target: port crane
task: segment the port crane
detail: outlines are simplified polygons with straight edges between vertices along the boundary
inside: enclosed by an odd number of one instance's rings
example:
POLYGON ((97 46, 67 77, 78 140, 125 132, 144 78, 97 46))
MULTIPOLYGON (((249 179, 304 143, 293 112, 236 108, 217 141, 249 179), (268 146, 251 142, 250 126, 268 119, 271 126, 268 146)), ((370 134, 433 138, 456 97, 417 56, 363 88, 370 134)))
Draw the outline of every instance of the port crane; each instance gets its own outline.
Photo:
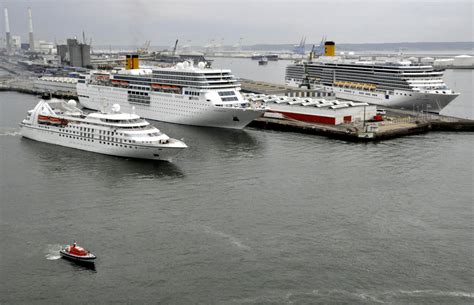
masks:
POLYGON ((296 54, 305 56, 305 49, 306 37, 303 36, 299 44, 300 45, 295 45, 293 51, 296 54))
POLYGON ((149 48, 151 41, 149 40, 147 40, 142 47, 138 48, 137 49, 137 53, 140 54, 144 54, 148 53, 149 48))
POLYGON ((174 47, 172 51, 172 56, 175 56, 176 54, 176 53, 178 42, 180 40, 176 39, 174 47))
MULTIPOLYGON (((303 61, 304 71, 304 77, 300 85, 299 86, 300 88, 305 87, 308 89, 312 89, 311 88, 312 81, 313 83, 316 81, 320 81, 320 79, 318 78, 313 78, 309 77, 308 67, 307 66, 307 62, 305 61, 303 61)), ((313 44, 312 48, 309 54, 309 62, 310 62, 314 59, 316 46, 317 45, 313 44)))

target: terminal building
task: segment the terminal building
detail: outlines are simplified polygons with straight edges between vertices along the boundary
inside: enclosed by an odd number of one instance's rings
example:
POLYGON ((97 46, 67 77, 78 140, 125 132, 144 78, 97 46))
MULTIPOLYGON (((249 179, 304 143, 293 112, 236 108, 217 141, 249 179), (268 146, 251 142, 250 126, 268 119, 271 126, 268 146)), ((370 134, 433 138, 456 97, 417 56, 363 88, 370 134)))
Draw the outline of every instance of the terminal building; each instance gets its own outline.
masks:
POLYGON ((249 94, 245 94, 246 98, 255 103, 261 103, 266 105, 266 110, 264 117, 299 121, 311 123, 334 125, 353 123, 366 121, 375 119, 376 113, 376 106, 358 102, 338 100, 331 96, 321 92, 324 97, 319 97, 313 98, 291 97, 279 95, 249 94))

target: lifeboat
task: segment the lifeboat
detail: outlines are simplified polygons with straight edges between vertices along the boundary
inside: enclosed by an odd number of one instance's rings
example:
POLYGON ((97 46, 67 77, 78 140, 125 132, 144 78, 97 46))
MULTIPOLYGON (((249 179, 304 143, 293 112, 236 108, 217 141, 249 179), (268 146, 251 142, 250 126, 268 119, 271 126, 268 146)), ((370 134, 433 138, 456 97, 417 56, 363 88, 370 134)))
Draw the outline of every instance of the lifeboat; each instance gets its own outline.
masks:
POLYGON ((41 123, 49 123, 50 121, 49 122, 49 117, 44 115, 38 115, 38 122, 41 123))
POLYGON ((95 76, 97 80, 109 80, 109 76, 107 75, 97 75, 95 76))
POLYGON ((84 262, 93 263, 96 258, 96 256, 85 249, 81 247, 79 247, 74 241, 73 245, 68 245, 64 248, 59 251, 61 256, 67 259, 74 260, 72 261, 84 262))
POLYGON ((49 121, 51 124, 60 125, 61 123, 61 119, 56 117, 49 117, 49 121))
POLYGON ((162 88, 162 85, 161 84, 153 83, 151 85, 152 88, 158 89, 162 88))

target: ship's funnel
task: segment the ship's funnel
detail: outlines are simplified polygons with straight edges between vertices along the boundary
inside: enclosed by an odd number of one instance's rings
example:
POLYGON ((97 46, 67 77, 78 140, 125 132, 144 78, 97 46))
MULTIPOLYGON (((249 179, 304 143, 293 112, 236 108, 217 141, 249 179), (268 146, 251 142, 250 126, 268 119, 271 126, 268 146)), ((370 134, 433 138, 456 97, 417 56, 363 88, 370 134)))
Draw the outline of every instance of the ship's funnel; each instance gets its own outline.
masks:
POLYGON ((6 46, 7 52, 10 52, 11 50, 11 42, 10 29, 9 25, 8 10, 6 7, 4 10, 5 22, 6 40, 6 46))
POLYGON ((33 29, 32 14, 30 6, 28 9, 29 27, 29 47, 30 51, 34 51, 35 48, 34 43, 33 29))
POLYGON ((139 69, 139 59, 138 55, 134 54, 132 55, 126 55, 126 68, 127 70, 134 69, 139 69))
POLYGON ((332 41, 329 41, 325 42, 325 56, 335 56, 335 43, 332 41))

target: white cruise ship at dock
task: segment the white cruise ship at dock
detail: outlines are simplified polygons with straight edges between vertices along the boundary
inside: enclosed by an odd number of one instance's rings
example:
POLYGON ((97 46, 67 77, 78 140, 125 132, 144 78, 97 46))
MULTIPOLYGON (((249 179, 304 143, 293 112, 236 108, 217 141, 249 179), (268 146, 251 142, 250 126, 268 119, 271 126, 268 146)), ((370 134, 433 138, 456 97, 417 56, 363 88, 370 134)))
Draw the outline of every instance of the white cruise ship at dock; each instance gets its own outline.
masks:
POLYGON ((211 69, 205 68, 204 62, 194 67, 192 63, 184 62, 172 67, 164 68, 136 69, 133 64, 129 64, 128 69, 111 72, 92 72, 88 75, 81 76, 77 85, 77 91, 80 103, 86 108, 99 109, 103 103, 118 104, 126 111, 130 111, 134 107, 137 114, 145 118, 159 121, 189 125, 241 129, 265 112, 265 108, 253 105, 240 94, 240 86, 230 70, 211 69))
POLYGON ((114 104, 110 112, 96 112, 87 114, 78 109, 74 100, 67 102, 61 100, 41 101, 33 109, 28 111, 26 117, 20 124, 20 132, 23 137, 42 142, 88 151, 115 156, 169 161, 177 154, 187 147, 183 142, 169 137, 146 121, 135 114, 120 112, 120 106, 114 104))
POLYGON ((443 71, 435 69, 431 65, 421 64, 415 64, 409 61, 400 59, 389 61, 362 61, 334 56, 334 42, 329 47, 329 53, 326 45, 326 54, 316 59, 303 62, 298 62, 287 66, 285 80, 287 84, 297 86, 307 83, 318 85, 323 85, 326 89, 335 93, 337 98, 369 103, 383 106, 438 113, 460 94, 447 87, 443 80, 443 71))

